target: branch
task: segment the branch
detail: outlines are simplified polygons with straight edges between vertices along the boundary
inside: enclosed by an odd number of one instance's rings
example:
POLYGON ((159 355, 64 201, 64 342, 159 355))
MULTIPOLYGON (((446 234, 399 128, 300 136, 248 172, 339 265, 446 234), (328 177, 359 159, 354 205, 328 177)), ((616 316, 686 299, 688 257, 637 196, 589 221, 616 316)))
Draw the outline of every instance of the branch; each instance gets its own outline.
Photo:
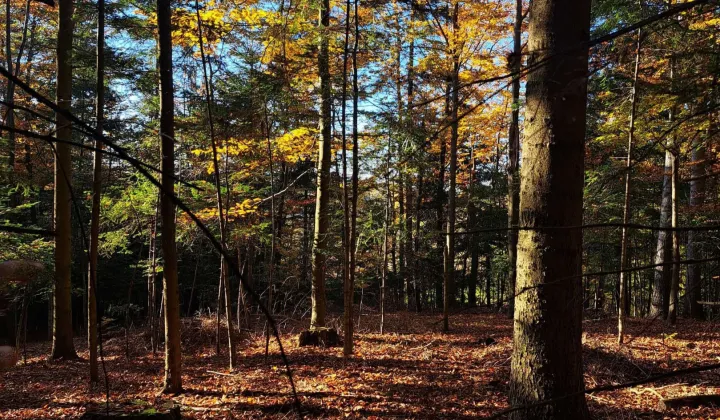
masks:
POLYGON ((42 236, 56 236, 56 232, 48 230, 31 228, 27 228, 7 225, 0 225, 0 231, 5 232, 27 234, 32 234, 42 236))
POLYGON ((499 412, 486 418, 487 420, 500 418, 506 415, 514 412, 550 404, 569 398, 581 395, 599 392, 603 392, 629 388, 648 383, 656 382, 665 379, 696 373, 720 369, 720 363, 713 364, 684 369, 675 370, 638 380, 615 385, 609 385, 592 388, 539 402, 510 408, 499 412))

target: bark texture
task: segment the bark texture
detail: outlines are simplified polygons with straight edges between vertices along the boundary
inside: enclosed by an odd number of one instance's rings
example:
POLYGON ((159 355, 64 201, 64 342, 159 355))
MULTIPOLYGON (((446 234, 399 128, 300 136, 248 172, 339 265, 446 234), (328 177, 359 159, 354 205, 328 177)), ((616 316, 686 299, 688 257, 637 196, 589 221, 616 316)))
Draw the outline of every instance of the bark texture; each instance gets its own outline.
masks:
MULTIPOLYGON (((528 227, 582 225, 585 118, 587 87, 588 49, 583 44, 589 39, 590 0, 534 0, 530 7, 529 38, 529 65, 545 63, 529 74, 527 82, 527 104, 520 204, 520 224, 528 227)), ((511 405, 522 406, 575 393, 584 389, 581 340, 582 300, 581 264, 582 260, 582 233, 578 230, 555 230, 551 231, 523 231, 519 233, 514 333, 511 381, 511 405)), ((583 394, 514 412, 511 419, 588 419, 589 415, 583 394)))
POLYGON ((163 277, 163 289, 165 328, 165 366, 164 393, 177 393, 182 392, 181 361, 180 317, 175 229, 175 205, 170 194, 174 194, 174 171, 175 167, 174 136, 174 104, 172 75, 171 0, 157 0, 157 13, 159 48, 158 66, 160 74, 160 129, 162 184, 163 192, 160 199, 160 211, 162 223, 163 277))
MULTIPOLYGON (((56 143, 55 148, 55 165, 54 178, 55 186, 54 207, 56 237, 54 254, 55 268, 53 319, 53 333, 52 358, 77 358, 73 342, 71 303, 71 209, 72 202, 71 191, 72 170, 70 144, 56 143)), ((57 84, 56 101, 61 110, 70 112, 71 107, 72 85, 72 65, 71 61, 73 32, 73 0, 59 0, 58 5, 59 22, 57 44, 57 84)), ((56 113, 56 135, 59 140, 70 141, 72 132, 71 123, 62 113, 56 113)))

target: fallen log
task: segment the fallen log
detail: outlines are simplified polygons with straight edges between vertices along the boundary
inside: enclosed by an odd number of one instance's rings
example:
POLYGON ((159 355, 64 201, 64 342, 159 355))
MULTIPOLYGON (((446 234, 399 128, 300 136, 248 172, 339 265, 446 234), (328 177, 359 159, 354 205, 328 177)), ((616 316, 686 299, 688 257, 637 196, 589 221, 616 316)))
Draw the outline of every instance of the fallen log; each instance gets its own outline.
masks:
POLYGON ((669 399, 663 399, 658 404, 658 410, 664 411, 666 410, 682 408, 697 408, 705 406, 716 407, 720 407, 720 395, 713 394, 711 395, 692 395, 669 399))
POLYGON ((145 420, 181 420, 180 407, 176 405, 175 407, 168 409, 147 408, 141 411, 132 412, 118 411, 111 411, 107 412, 101 409, 91 412, 87 412, 81 416, 81 420, 106 420, 119 419, 126 420, 130 419, 145 420))

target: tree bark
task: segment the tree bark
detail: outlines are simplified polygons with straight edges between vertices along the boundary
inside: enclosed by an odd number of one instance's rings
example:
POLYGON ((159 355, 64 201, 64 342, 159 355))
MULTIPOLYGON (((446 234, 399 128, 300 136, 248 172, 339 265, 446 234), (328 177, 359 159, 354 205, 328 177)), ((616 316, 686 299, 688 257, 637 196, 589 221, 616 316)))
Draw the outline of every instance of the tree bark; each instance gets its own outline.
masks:
POLYGON ((325 327, 326 304, 325 287, 325 277, 327 256, 326 250, 329 221, 329 196, 331 153, 331 85, 329 63, 329 46, 328 33, 330 21, 330 7, 329 0, 321 0, 318 21, 318 28, 321 33, 320 49, 318 56, 321 95, 320 114, 320 128, 321 136, 318 154, 317 166, 318 170, 314 234, 313 243, 313 275, 311 295, 312 307, 310 328, 313 329, 325 327))
MULTIPOLYGON (((581 225, 582 221, 588 58, 587 42, 590 28, 590 0, 534 0, 530 7, 529 38, 529 65, 545 63, 527 76, 527 107, 520 201, 521 224, 528 227, 581 225)), ((589 419, 589 414, 584 395, 581 334, 582 330, 582 234, 579 229, 558 231, 523 231, 519 233, 513 353, 512 353, 510 398, 512 406, 522 406, 557 398, 554 402, 527 408, 512 414, 510 419, 589 419)))
MULTIPOLYGON (((100 202, 102 190, 102 152, 104 145, 102 141, 95 140, 95 150, 93 156, 93 177, 89 261, 88 290, 88 341, 90 368, 90 382, 95 383, 99 381, 98 374, 97 351, 98 341, 97 304, 96 295, 98 256, 98 249, 100 210, 100 202)), ((96 130, 99 136, 103 134, 104 112, 104 86, 105 70, 104 62, 105 22, 105 5, 104 0, 98 0, 97 6, 98 10, 97 35, 96 82, 96 130)))
MULTIPOLYGON (((54 177, 55 185, 54 210, 56 235, 54 256, 55 260, 55 267, 52 358, 73 359, 77 357, 73 342, 71 292, 71 257, 72 245, 71 214, 71 190, 72 170, 70 145, 58 142, 55 146, 55 166, 54 177)), ((72 87, 72 71, 73 11, 73 0, 58 0, 59 21, 57 43, 57 104, 60 109, 67 112, 71 111, 72 87)), ((71 122, 61 113, 56 113, 56 135, 59 140, 70 141, 72 133, 71 122)))
POLYGON ((175 207, 170 194, 174 194, 175 153, 174 148, 174 91, 173 93, 171 18, 172 13, 170 0, 157 0, 158 44, 159 49, 158 62, 160 81, 159 89, 160 101, 160 129, 162 184, 160 207, 162 227, 163 273, 163 290, 165 325, 165 364, 164 393, 177 393, 182 392, 181 361, 180 317, 176 244, 175 207))
MULTIPOLYGON (((679 302, 680 262, 680 253, 679 232, 676 230, 672 230, 672 256, 673 260, 671 281, 670 288, 670 293, 668 317, 668 322, 672 325, 676 324, 679 302)), ((679 179, 679 151, 676 150, 673 154, 672 163, 672 172, 671 176, 672 181, 671 196, 671 228, 678 228, 678 196, 677 192, 679 179)))

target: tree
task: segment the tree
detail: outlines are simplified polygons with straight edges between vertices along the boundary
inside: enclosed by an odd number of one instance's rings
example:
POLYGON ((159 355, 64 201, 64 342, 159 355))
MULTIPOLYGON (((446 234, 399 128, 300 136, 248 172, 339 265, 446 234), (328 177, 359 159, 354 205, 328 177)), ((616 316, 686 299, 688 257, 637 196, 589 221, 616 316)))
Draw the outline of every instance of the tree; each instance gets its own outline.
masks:
MULTIPOLYGON (((510 295, 514 295, 517 275, 516 267, 517 255, 518 231, 513 229, 518 227, 519 217, 518 211, 520 186, 519 167, 520 137, 519 117, 520 109, 520 73, 522 62, 522 24, 524 19, 522 0, 516 0, 515 21, 513 35, 513 50, 508 64, 509 72, 515 76, 512 82, 512 112, 508 138, 508 165, 507 169, 508 183, 508 228, 508 264, 509 268, 508 283, 510 295)), ((508 316, 512 318, 514 311, 514 297, 509 297, 508 316)), ((477 265, 474 255, 473 266, 477 265)))
MULTIPOLYGON (((89 261, 88 290, 88 343, 90 363, 90 379, 93 383, 98 382, 97 348, 98 333, 96 287, 97 283, 98 249, 100 216, 100 202, 102 190, 102 158, 103 142, 96 140, 93 158, 93 177, 89 261)), ((97 6, 98 12, 97 32, 96 99, 96 130, 99 136, 103 136, 104 110, 105 71, 104 58, 105 24, 105 5, 104 0, 98 0, 97 6)))
MULTIPOLYGON (((632 157, 634 142, 635 126, 637 103, 637 86, 641 52, 641 31, 637 30, 637 46, 631 96, 631 107, 629 119, 629 129, 627 155, 626 161, 625 188, 623 211, 623 225, 629 224, 631 216, 630 202, 631 184, 632 157)), ((621 243, 620 272, 619 280, 618 330, 618 344, 623 344, 624 336, 623 324, 626 316, 626 311, 629 306, 627 288, 628 290, 628 282, 626 270, 628 263, 628 252, 629 234, 628 227, 624 226, 622 230, 621 243)))
MULTIPOLYGON (((528 75, 524 151, 520 199, 520 212, 523 226, 534 228, 545 226, 569 226, 582 224, 585 120, 587 91, 588 47, 590 23, 590 0, 534 0, 530 7, 529 38, 529 66, 538 66, 528 75)), ((581 264, 582 260, 582 233, 575 229, 562 231, 526 230, 519 233, 514 333, 510 397, 512 406, 521 406, 560 397, 567 397, 513 413, 513 419, 552 419, 559 418, 588 419, 589 414, 583 393, 572 395, 584 389, 581 336, 582 300, 581 264)))
POLYGON ((313 274, 311 298, 312 302, 311 321, 311 329, 325 327, 326 302, 325 289, 326 251, 329 222, 329 192, 330 178, 331 150, 331 84, 329 66, 329 49, 328 32, 330 21, 330 7, 329 0, 321 0, 317 26, 320 33, 320 47, 318 55, 318 66, 320 78, 321 99, 320 104, 320 132, 321 136, 317 162, 317 185, 315 219, 315 226, 313 242, 312 269, 313 274))
MULTIPOLYGON (((70 144, 58 142, 55 146, 55 169, 54 173, 55 189, 55 229, 56 233, 55 248, 55 278, 53 296, 53 335, 52 358, 56 359, 61 358, 68 359, 77 358, 73 342, 71 292, 71 260, 72 250, 71 213, 72 197, 71 192, 72 172, 70 144)), ((56 102, 61 112, 56 113, 56 137, 67 142, 71 140, 72 130, 70 121, 62 112, 70 112, 72 96, 72 73, 73 9, 73 0, 58 0, 57 68, 57 81, 56 102)))
POLYGON ((160 110, 160 128, 159 133, 161 148, 161 180, 162 186, 160 206, 163 259, 163 289, 165 328, 165 373, 163 393, 178 393, 182 391, 181 362, 180 317, 177 262, 175 205, 172 195, 174 195, 175 151, 173 71, 172 58, 172 31, 171 20, 172 12, 170 0, 157 0, 158 50, 158 65, 160 80, 159 90, 160 110))
MULTIPOLYGON (((706 152, 705 139, 697 139, 693 142, 692 153, 690 192, 689 203, 691 211, 702 206, 705 202, 706 186, 705 178, 706 174, 706 152)), ((686 300, 684 308, 686 315, 692 318, 700 320, 704 319, 704 314, 702 306, 697 302, 701 300, 702 294, 701 295, 702 288, 701 269, 695 265, 693 264, 687 266, 687 285, 685 294, 686 300)), ((687 259, 700 259, 701 249, 699 242, 701 236, 699 232, 689 231, 687 237, 687 259)), ((708 134, 712 135, 714 129, 712 121, 708 129, 708 134)))
POLYGON ((449 183, 447 221, 446 227, 447 232, 444 256, 443 311, 443 331, 449 331, 449 310, 456 305, 455 298, 455 238, 456 202, 457 162, 458 132, 459 125, 458 116, 458 109, 460 104, 459 95, 460 86, 459 81, 461 45, 458 35, 459 29, 459 2, 456 1, 453 7, 452 18, 452 31, 453 41, 448 43, 451 45, 450 54, 452 61, 452 68, 450 76, 450 113, 449 117, 451 133, 449 156, 449 183))

